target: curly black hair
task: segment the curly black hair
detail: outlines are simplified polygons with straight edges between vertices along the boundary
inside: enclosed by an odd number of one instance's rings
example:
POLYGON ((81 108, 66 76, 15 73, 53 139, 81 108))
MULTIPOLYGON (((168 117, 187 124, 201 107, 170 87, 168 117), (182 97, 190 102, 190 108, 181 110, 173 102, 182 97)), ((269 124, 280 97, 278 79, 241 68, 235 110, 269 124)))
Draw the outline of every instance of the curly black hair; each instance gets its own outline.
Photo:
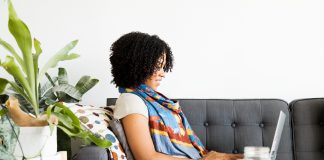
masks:
POLYGON ((160 58, 162 58, 165 53, 166 59, 165 65, 163 69, 166 72, 172 71, 173 65, 173 57, 171 49, 166 42, 162 40, 156 35, 150 35, 146 33, 136 32, 132 32, 122 36, 116 41, 112 45, 110 49, 111 51, 110 58, 111 68, 111 72, 114 79, 110 82, 116 85, 116 87, 123 87, 125 88, 136 87, 143 83, 160 67, 158 63, 160 58))

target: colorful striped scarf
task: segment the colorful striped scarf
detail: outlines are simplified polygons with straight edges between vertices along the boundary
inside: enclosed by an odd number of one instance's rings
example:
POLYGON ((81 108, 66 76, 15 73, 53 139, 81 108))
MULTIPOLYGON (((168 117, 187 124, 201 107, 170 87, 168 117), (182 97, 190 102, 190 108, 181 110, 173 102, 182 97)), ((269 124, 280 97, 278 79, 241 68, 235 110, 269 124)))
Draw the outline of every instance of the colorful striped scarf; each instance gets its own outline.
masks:
POLYGON ((148 109, 149 119, 149 124, 151 136, 155 147, 155 151, 170 155, 185 156, 194 159, 198 159, 208 153, 199 139, 194 133, 187 120, 178 103, 171 100, 167 98, 163 95, 155 91, 151 88, 144 84, 142 84, 136 88, 119 88, 119 93, 132 93, 137 95, 143 99, 148 109))

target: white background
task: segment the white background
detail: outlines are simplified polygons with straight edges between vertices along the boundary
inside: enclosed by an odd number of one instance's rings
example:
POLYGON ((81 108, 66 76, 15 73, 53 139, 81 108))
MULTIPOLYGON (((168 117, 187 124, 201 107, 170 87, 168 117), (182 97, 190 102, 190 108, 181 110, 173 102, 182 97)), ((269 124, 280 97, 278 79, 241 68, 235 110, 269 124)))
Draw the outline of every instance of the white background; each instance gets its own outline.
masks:
MULTIPOLYGON (((40 62, 42 64, 57 51, 69 42, 75 39, 79 39, 79 43, 73 51, 81 55, 79 59, 72 61, 59 63, 59 66, 67 67, 70 81, 74 85, 82 75, 90 75, 99 79, 100 83, 87 93, 82 101, 87 104, 104 105, 106 97, 118 97, 119 93, 111 81, 109 54, 110 45, 122 35, 131 31, 140 31, 158 35, 170 45, 174 53, 175 61, 173 72, 167 74, 158 90, 171 98, 279 98, 289 102, 294 99, 312 97, 324 97, 324 77, 323 73, 324 63, 324 0, 201 0, 197 1, 189 0, 137 0, 54 0, 14 0, 13 2, 19 16, 29 27, 34 37, 41 41, 43 50, 40 62)), ((5 0, 0 0, 0 37, 14 45, 14 41, 7 30, 7 6, 5 0)), ((1 60, 5 57, 6 51, 1 48, 0 53, 1 60)), ((0 75, 8 77, 1 68, 0 75)), ((52 69, 51 73, 56 74, 56 69, 52 69)))

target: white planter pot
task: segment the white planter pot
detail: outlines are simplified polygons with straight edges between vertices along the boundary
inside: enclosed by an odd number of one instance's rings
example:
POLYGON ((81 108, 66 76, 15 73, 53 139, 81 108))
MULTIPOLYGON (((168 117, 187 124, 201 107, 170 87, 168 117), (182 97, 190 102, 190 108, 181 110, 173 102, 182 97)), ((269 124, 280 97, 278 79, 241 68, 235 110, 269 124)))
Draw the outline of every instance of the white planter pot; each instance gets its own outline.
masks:
POLYGON ((18 142, 16 146, 14 154, 17 159, 22 159, 24 153, 25 157, 28 158, 39 159, 40 154, 43 158, 46 157, 52 157, 56 155, 57 153, 57 128, 55 125, 52 135, 49 126, 44 126, 46 127, 20 127, 20 133, 18 137, 23 151, 23 154, 22 152, 18 142))

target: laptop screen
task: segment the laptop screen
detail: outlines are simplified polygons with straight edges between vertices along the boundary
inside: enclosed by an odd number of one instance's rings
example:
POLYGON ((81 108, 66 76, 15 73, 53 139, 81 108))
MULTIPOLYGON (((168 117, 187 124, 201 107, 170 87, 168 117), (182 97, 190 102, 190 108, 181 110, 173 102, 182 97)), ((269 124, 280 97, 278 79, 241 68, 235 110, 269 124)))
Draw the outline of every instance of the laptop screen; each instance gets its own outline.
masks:
POLYGON ((270 156, 271 160, 275 160, 276 158, 277 152, 280 142, 281 137, 285 122, 286 114, 282 111, 280 111, 280 113, 276 128, 275 134, 273 139, 272 148, 271 146, 270 156))

